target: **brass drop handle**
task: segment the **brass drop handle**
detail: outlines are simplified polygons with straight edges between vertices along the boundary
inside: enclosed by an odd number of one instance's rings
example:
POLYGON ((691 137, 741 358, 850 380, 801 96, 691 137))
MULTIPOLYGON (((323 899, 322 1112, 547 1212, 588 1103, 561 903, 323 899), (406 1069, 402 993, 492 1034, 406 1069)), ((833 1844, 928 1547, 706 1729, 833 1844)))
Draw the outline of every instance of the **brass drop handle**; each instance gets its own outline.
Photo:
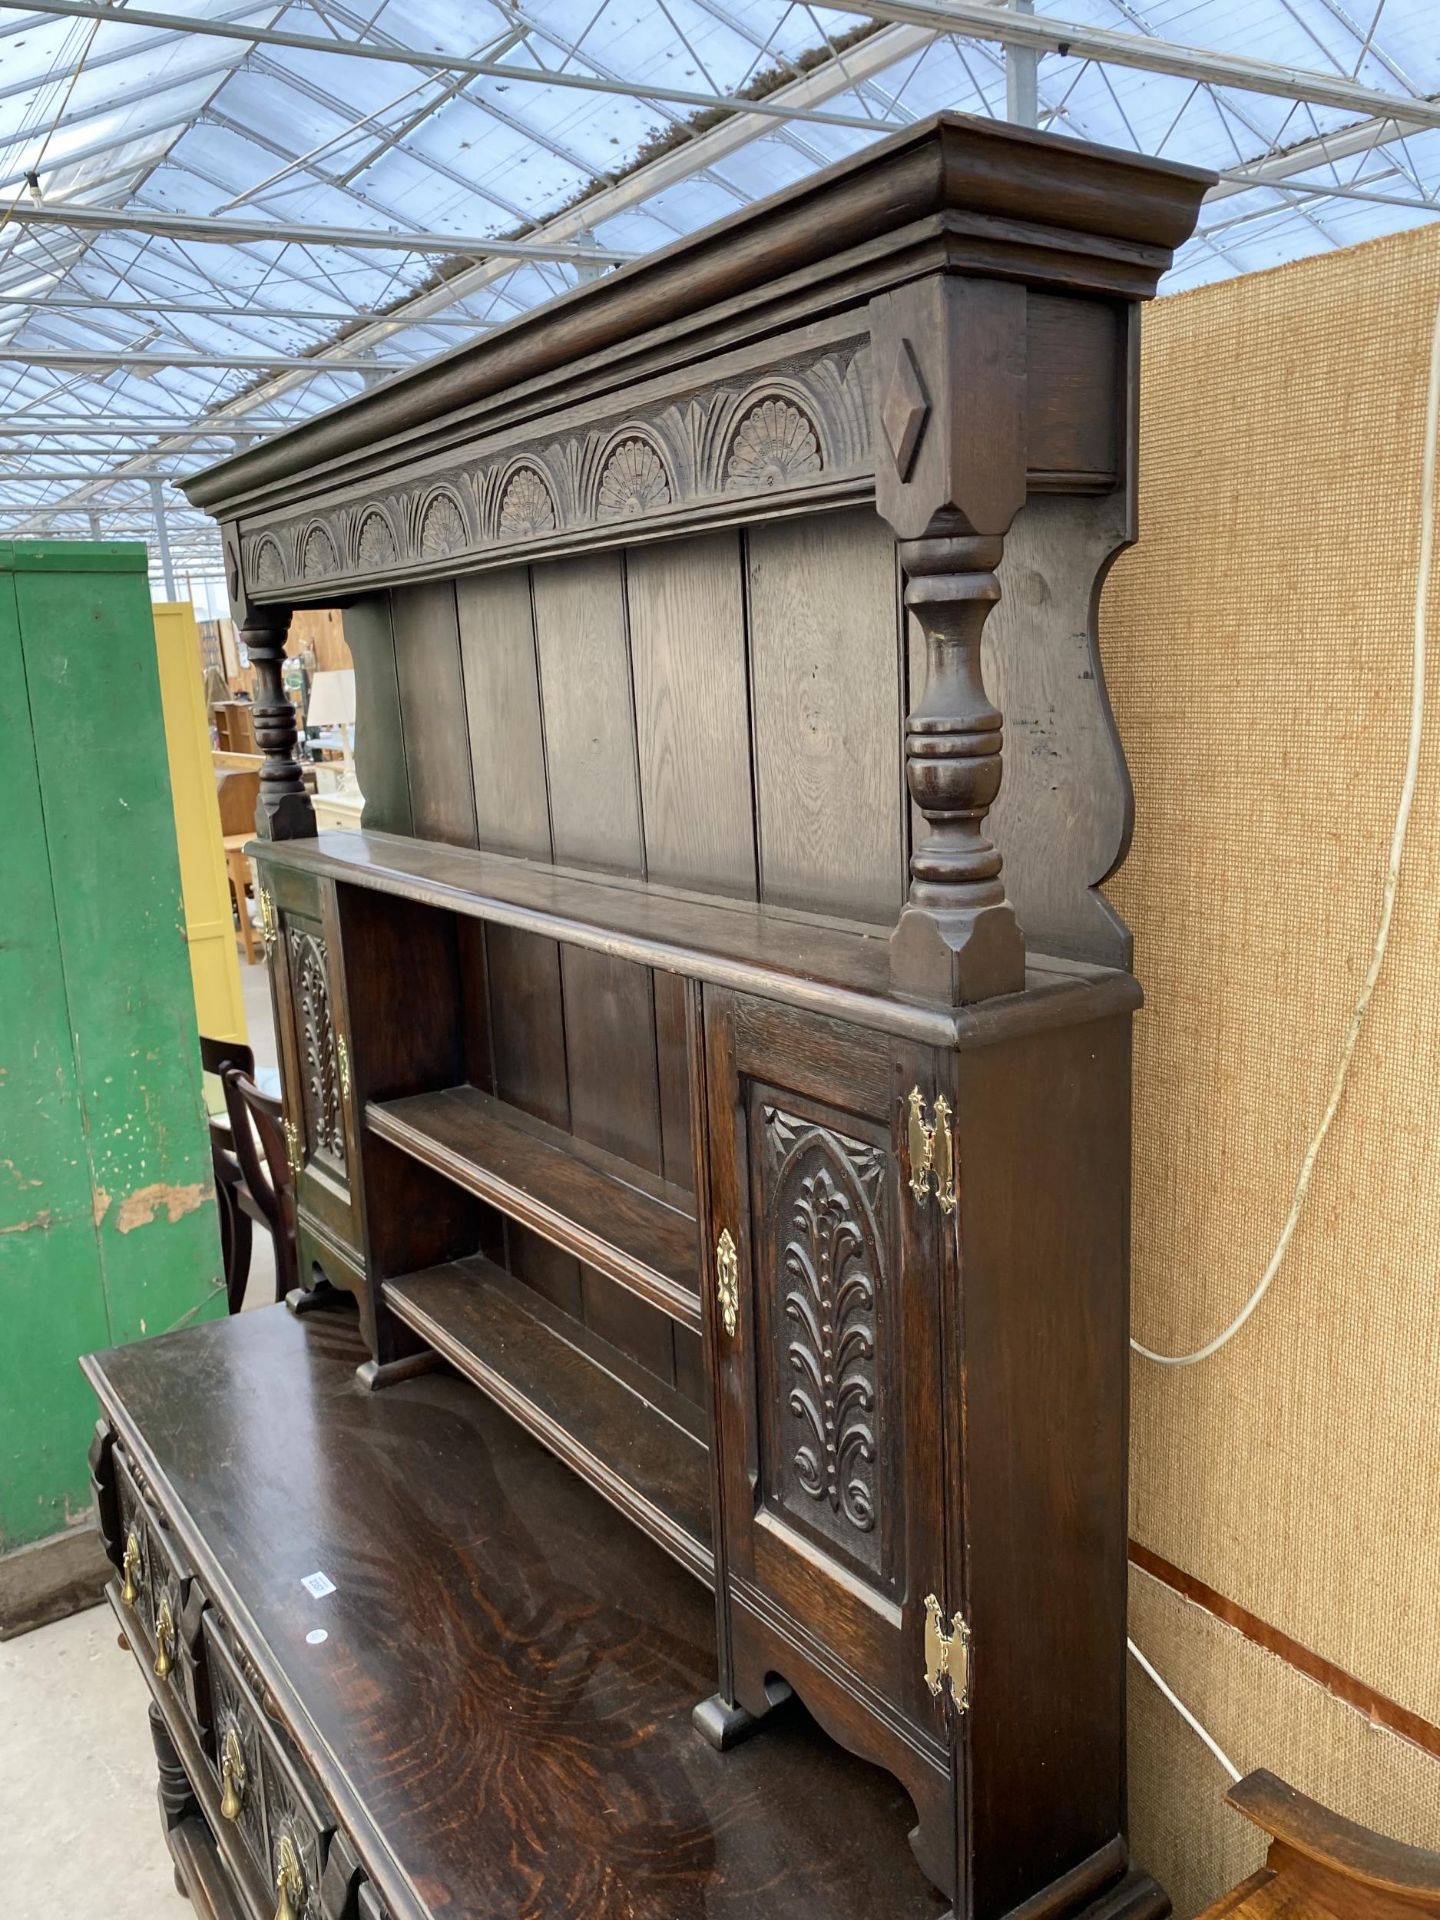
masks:
POLYGON ((306 1886, 296 1849, 289 1835, 282 1835, 279 1845, 279 1860, 275 1882, 278 1899, 274 1920, 300 1920, 306 1897, 306 1886))
POLYGON ((138 1599, 141 1553, 138 1531, 132 1526, 127 1533, 122 1562, 122 1571, 124 1578, 121 1596, 123 1604, 128 1608, 134 1608, 138 1599))
POLYGON ((718 1237, 715 1250, 716 1296, 723 1329, 728 1338, 734 1338, 738 1323, 738 1253, 735 1241, 728 1228, 723 1228, 718 1237))
POLYGON ((175 1625, 169 1595, 165 1593, 161 1599, 155 1620, 156 1655, 153 1666, 154 1675, 163 1681, 169 1677, 173 1667, 175 1647, 175 1625))
POLYGON ((248 1782, 248 1773, 243 1748, 237 1730, 232 1726, 226 1731, 222 1745, 221 1765, 222 1785, 221 1816, 232 1823, 239 1819, 248 1782))

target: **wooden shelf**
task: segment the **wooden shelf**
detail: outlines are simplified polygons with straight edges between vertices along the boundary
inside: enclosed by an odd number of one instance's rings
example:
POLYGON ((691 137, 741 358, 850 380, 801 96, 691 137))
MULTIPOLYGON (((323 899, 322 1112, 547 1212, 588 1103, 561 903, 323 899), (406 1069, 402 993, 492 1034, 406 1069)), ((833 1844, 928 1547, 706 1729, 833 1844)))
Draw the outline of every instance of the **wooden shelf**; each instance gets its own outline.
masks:
POLYGON ((710 1586, 714 1580, 708 1450, 681 1422, 680 1396, 657 1380, 652 1394, 643 1398, 576 1343, 579 1325, 481 1255, 384 1283, 383 1295, 396 1314, 676 1559, 710 1586))
POLYGON ((1025 993, 958 1009, 919 1005, 892 998, 889 991, 889 927, 837 920, 740 899, 686 892, 637 879, 560 868, 547 863, 386 833, 334 831, 308 838, 255 844, 267 867, 287 867, 602 951, 725 987, 757 994, 943 1048, 988 1042, 1005 1027, 1026 1028, 1129 1010, 1141 999, 1131 974, 1040 954, 1029 955, 1025 993))
POLYGON ((366 1121, 375 1133, 695 1330, 701 1327, 694 1200, 685 1190, 567 1134, 468 1084, 366 1106, 366 1121))

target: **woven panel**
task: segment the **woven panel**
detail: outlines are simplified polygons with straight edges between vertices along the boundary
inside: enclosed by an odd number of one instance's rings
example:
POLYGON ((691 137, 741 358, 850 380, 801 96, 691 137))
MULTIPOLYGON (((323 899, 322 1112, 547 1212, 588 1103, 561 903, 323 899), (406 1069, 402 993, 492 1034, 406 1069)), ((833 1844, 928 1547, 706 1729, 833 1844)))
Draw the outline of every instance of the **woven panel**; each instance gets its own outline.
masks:
MULTIPOLYGON (((1434 1847, 1440 1834, 1440 1765, 1407 1740, 1385 1730, 1141 1571, 1131 1568, 1130 1617, 1133 1638, 1243 1773, 1261 1765, 1336 1811, 1401 1840, 1434 1847)), ((1129 1676, 1129 1757, 1132 1851, 1169 1891, 1178 1920, 1190 1918, 1262 1863, 1267 1842, 1261 1832, 1222 1802, 1229 1780, 1211 1753, 1132 1661, 1129 1676)))
MULTIPOLYGON (((1226 1324, 1258 1280, 1279 1234, 1305 1146, 1321 1114, 1374 935, 1407 735, 1425 366, 1440 277, 1440 232, 1430 228, 1174 298, 1147 314, 1141 465, 1141 546, 1116 566, 1101 611, 1107 673, 1136 788, 1136 840, 1112 896, 1133 927, 1148 1005, 1137 1026, 1133 1322, 1138 1338, 1167 1352, 1194 1348, 1226 1324)), ((1440 1553, 1440 603, 1435 606, 1428 741, 1386 969, 1287 1264, 1252 1322, 1218 1358, 1181 1372, 1134 1361, 1133 1530, 1144 1543, 1430 1721, 1440 1721, 1440 1662, 1435 1656, 1440 1553)), ((1258 1731, 1245 1760, 1278 1764, 1258 1731)))

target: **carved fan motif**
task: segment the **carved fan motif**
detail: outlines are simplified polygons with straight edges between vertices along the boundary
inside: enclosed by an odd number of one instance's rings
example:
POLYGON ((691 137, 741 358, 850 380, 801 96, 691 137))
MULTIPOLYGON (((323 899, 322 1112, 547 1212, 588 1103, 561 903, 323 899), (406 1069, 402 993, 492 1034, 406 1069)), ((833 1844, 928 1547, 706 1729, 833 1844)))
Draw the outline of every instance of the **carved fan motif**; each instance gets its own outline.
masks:
POLYGON ((648 442, 637 438, 625 441, 611 454, 602 474, 598 497, 599 513, 608 516, 635 516, 669 503, 672 496, 668 477, 663 463, 648 442))
POLYGON ((501 534, 519 538, 531 538, 552 530, 556 525, 556 513, 549 489, 539 473, 529 467, 521 467, 509 480, 501 500, 499 522, 501 534))
POLYGON ((379 512, 371 511, 361 520, 356 546, 357 558, 361 568, 367 571, 379 570, 394 563, 397 557, 394 536, 386 518, 379 512))
POLYGON ((460 509, 450 495, 442 492, 434 496, 424 511, 420 527, 420 548, 422 557, 427 559, 444 557, 462 550, 467 544, 468 534, 460 509))
POLYGON ((791 1464, 800 1489, 862 1535, 875 1528, 876 1286, 883 1262, 873 1204, 883 1173, 879 1151, 768 1107, 764 1115, 771 1150, 784 1156, 774 1200, 785 1316, 796 1329, 786 1348, 786 1363, 796 1378, 786 1401, 800 1432, 791 1464))
POLYGON ((275 542, 269 538, 260 540, 255 550, 253 565, 253 576, 257 586, 263 588, 278 586, 283 583, 285 572, 283 558, 275 542))
POLYGON ((787 401, 771 397, 751 408, 741 421, 731 445, 726 482, 728 488, 757 487, 768 490, 794 483, 798 479, 821 471, 822 466, 817 433, 805 413, 787 401))
POLYGON ((338 559, 334 542, 326 529, 317 525, 309 530, 304 541, 301 557, 301 577, 308 579, 323 578, 335 572, 338 566, 338 559))
POLYGON ((337 1057, 328 983, 327 953, 322 939, 293 926, 289 932, 293 978, 299 1009, 309 1137, 314 1148, 344 1166, 345 1154, 337 1057))

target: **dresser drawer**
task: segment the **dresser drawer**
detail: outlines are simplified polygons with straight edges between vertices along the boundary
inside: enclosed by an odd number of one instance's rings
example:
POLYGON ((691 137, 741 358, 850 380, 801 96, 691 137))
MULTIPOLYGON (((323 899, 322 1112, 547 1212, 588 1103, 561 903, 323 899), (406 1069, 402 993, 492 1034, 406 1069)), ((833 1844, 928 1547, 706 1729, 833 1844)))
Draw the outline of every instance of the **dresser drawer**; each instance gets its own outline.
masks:
POLYGON ((191 1596, 192 1572, 157 1506, 147 1496, 141 1480, 129 1459, 117 1448, 115 1456, 116 1483, 120 1520, 122 1601, 135 1636, 137 1656, 144 1658, 198 1732, 208 1717, 204 1681, 186 1636, 187 1606, 191 1596))
POLYGON ((279 1893, 283 1878, 289 1913, 297 1920, 322 1920, 321 1884, 334 1821, 283 1729, 262 1703, 263 1691, 242 1656, 237 1654, 213 1613, 206 1611, 203 1624, 205 1659, 209 1676, 214 1739, 207 1759, 220 1793, 220 1818, 232 1823, 259 1875, 279 1893))

